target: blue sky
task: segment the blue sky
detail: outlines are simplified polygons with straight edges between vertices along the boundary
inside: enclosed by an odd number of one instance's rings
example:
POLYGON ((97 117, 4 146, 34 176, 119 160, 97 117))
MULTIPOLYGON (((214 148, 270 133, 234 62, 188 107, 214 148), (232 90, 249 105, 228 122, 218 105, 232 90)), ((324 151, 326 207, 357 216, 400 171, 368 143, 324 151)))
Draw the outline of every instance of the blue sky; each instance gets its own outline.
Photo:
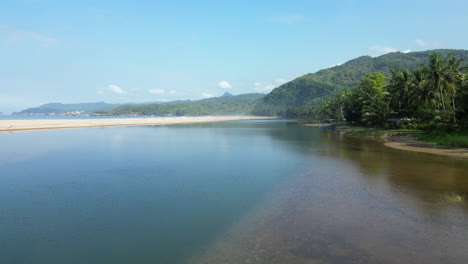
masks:
POLYGON ((415 51, 442 48, 468 49, 468 0, 424 1, 364 1, 353 0, 311 1, 202 1, 104 1, 2 0, 0 11, 0 112, 10 112, 50 102, 76 103, 81 102, 131 102, 168 101, 180 99, 196 99, 220 95, 227 91, 234 94, 254 92, 266 92, 292 78, 338 64, 362 55, 376 56, 393 51, 415 51))

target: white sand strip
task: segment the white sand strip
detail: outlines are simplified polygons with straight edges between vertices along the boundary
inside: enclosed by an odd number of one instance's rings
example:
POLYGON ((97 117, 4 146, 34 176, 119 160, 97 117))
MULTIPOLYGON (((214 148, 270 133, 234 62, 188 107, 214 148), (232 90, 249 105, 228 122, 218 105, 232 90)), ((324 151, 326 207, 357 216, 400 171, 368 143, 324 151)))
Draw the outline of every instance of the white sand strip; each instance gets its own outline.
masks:
POLYGON ((147 118, 110 118, 106 119, 102 118, 94 119, 45 119, 23 120, 0 120, 0 132, 10 132, 34 130, 53 129, 82 128, 116 126, 130 126, 153 125, 164 125, 190 123, 197 123, 214 122, 240 120, 270 119, 272 117, 244 116, 203 116, 199 117, 169 117, 147 118))

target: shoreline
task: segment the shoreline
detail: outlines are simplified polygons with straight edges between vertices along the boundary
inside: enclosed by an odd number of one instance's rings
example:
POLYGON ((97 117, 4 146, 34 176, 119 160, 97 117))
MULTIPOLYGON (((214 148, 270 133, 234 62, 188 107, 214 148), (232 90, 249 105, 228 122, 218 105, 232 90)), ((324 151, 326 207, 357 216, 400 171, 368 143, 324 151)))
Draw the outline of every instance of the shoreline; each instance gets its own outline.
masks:
POLYGON ((41 130, 64 129, 82 128, 103 127, 128 126, 161 125, 197 123, 220 122, 224 121, 251 120, 272 119, 275 117, 247 116, 238 116, 213 116, 191 117, 169 117, 147 118, 120 118, 98 119, 46 119, 12 120, 0 120, 0 133, 5 132, 17 132, 41 130))
MULTIPOLYGON (((432 143, 421 141, 410 135, 402 132, 393 133, 396 131, 384 131, 377 129, 373 131, 370 129, 359 127, 342 126, 335 129, 336 133, 352 137, 365 138, 376 140, 382 143, 387 147, 400 150, 410 151, 445 156, 464 159, 468 159, 468 148, 444 148, 434 143, 432 143)), ((303 126, 316 127, 322 126, 324 124, 306 124, 303 126)))
POLYGON ((404 132, 392 131, 375 129, 375 130, 358 127, 339 127, 336 132, 348 136, 362 138, 367 138, 377 140, 383 143, 387 147, 400 150, 410 151, 452 157, 464 159, 468 159, 468 148, 443 148, 435 143, 431 143, 418 140, 416 137, 404 132), (358 132, 362 131, 362 133, 358 132))
POLYGON ((440 148, 437 144, 420 141, 413 137, 406 135, 399 135, 395 136, 388 136, 384 137, 385 142, 384 143, 385 146, 395 149, 410 151, 440 155, 453 157, 465 159, 468 159, 468 148, 440 148))

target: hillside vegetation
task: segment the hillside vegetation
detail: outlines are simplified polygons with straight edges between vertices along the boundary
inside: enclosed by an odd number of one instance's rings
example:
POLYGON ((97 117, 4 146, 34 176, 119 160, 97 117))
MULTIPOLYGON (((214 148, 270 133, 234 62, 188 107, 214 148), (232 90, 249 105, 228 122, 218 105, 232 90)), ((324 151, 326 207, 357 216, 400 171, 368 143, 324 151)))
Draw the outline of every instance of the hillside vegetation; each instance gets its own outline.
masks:
POLYGON ((294 116, 299 110, 305 116, 309 116, 314 112, 316 108, 346 88, 352 88, 358 86, 363 78, 374 72, 379 72, 389 79, 392 69, 397 68, 414 70, 429 62, 429 57, 434 51, 444 57, 450 54, 454 55, 458 59, 463 59, 468 62, 468 51, 464 50, 446 50, 438 50, 419 52, 403 53, 397 52, 388 54, 373 58, 369 56, 360 57, 347 62, 344 64, 302 76, 282 85, 275 89, 261 100, 253 110, 253 114, 260 115, 273 115, 294 116))
POLYGON ((381 72, 376 72, 364 77, 359 85, 352 89, 345 89, 330 100, 326 101, 320 108, 320 116, 324 118, 345 121, 349 124, 353 124, 375 128, 400 129, 406 129, 417 130, 424 133, 420 139, 437 143, 447 146, 468 147, 468 69, 462 65, 462 60, 450 55, 444 57, 437 53, 430 54, 429 62, 414 70, 402 69, 397 68, 391 71, 391 78, 386 78, 381 72))
POLYGON ((187 115, 191 116, 204 115, 215 115, 250 114, 260 98, 264 96, 263 94, 252 94, 232 95, 226 92, 223 96, 194 101, 179 101, 162 104, 130 105, 121 106, 109 111, 101 111, 96 113, 107 115, 145 115, 168 116, 182 116, 187 115))

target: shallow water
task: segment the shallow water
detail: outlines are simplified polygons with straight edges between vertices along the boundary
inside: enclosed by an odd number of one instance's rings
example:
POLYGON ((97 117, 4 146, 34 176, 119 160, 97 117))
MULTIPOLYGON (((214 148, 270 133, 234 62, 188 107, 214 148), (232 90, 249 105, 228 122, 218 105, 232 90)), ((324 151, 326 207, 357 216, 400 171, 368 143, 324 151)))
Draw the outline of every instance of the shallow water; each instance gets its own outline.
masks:
POLYGON ((468 162, 451 158, 394 150, 373 142, 343 137, 293 122, 271 121, 242 121, 187 125, 78 129, 0 134, 0 263, 311 263, 463 263, 468 261, 468 207, 467 201, 455 203, 446 199, 451 193, 468 197, 468 162))

